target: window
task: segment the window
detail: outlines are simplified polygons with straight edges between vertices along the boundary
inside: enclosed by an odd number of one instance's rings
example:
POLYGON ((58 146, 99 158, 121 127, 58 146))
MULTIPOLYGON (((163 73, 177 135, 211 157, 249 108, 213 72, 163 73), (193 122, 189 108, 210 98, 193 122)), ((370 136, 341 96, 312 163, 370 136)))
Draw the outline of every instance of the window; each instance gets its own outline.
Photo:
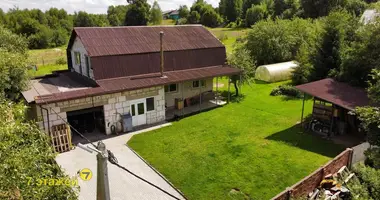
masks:
POLYGON ((166 93, 173 92, 177 92, 177 84, 169 84, 171 85, 166 85, 165 87, 165 91, 166 93))
POLYGON ((138 115, 141 115, 145 113, 144 104, 145 103, 139 103, 138 105, 137 103, 137 107, 138 111, 137 109, 138 115))
POLYGON ((198 81, 193 81, 193 88, 205 87, 206 85, 206 81, 204 80, 196 80, 198 81))
POLYGON ((205 80, 201 80, 200 83, 201 87, 205 87, 206 85, 206 81, 205 80))
POLYGON ((136 115, 135 110, 135 104, 132 104, 131 106, 132 116, 135 116, 136 115))
POLYGON ((86 67, 86 71, 88 78, 90 75, 90 61, 88 56, 86 55, 85 54, 86 67))
POLYGON ((151 111, 155 109, 154 106, 154 97, 150 98, 148 98, 146 99, 147 111, 151 111))
POLYGON ((80 52, 74 52, 75 58, 75 64, 77 65, 81 64, 81 57, 80 52))

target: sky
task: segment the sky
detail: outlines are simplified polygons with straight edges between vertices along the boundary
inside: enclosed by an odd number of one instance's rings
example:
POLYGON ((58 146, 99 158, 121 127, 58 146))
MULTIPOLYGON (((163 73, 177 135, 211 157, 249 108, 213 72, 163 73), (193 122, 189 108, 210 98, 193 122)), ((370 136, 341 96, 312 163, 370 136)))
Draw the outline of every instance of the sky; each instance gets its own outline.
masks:
MULTIPOLYGON (((17 7, 21 9, 27 8, 30 9, 34 8, 38 8, 44 11, 52 7, 61 8, 65 9, 69 13, 73 13, 80 10, 85 11, 89 13, 101 13, 106 14, 108 6, 113 5, 127 5, 126 0, 0 0, 0 7, 5 11, 11 8, 17 7)), ((162 10, 164 11, 176 9, 181 5, 186 5, 190 7, 195 0, 157 0, 162 10)), ((220 0, 205 0, 211 4, 215 7, 217 7, 220 0)), ((154 0, 147 0, 152 5, 154 0)))

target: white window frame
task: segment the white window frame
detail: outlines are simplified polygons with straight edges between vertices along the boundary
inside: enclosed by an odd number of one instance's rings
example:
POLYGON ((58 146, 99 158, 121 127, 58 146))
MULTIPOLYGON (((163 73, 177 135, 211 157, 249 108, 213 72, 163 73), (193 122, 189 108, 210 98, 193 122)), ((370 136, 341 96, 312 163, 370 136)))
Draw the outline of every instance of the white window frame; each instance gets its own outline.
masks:
POLYGON ((78 51, 74 51, 74 63, 77 65, 81 65, 81 53, 78 51), (79 55, 79 62, 78 60, 77 56, 78 57, 77 55, 79 55))
POLYGON ((177 93, 178 91, 178 84, 169 84, 169 85, 165 85, 164 88, 165 91, 165 87, 168 87, 168 91, 164 93, 177 93), (170 85, 177 85, 176 86, 176 90, 174 91, 170 91, 170 85))

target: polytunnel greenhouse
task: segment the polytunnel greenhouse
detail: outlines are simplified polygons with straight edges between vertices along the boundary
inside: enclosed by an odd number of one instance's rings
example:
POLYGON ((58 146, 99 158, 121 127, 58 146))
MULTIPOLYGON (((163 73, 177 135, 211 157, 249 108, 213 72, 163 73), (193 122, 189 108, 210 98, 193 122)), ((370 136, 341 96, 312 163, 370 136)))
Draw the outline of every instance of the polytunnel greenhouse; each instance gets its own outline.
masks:
POLYGON ((297 62, 293 61, 289 62, 286 62, 259 66, 256 70, 255 79, 267 82, 276 82, 288 80, 291 78, 292 71, 299 66, 297 62))

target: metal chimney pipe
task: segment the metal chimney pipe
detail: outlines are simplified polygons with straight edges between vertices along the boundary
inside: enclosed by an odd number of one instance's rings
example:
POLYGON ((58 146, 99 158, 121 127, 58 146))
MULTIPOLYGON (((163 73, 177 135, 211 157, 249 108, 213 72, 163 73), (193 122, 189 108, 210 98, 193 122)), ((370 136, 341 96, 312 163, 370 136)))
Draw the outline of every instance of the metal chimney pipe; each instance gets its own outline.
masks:
POLYGON ((164 61, 163 46, 163 37, 164 33, 162 30, 160 33, 160 67, 161 77, 164 77, 164 61))

